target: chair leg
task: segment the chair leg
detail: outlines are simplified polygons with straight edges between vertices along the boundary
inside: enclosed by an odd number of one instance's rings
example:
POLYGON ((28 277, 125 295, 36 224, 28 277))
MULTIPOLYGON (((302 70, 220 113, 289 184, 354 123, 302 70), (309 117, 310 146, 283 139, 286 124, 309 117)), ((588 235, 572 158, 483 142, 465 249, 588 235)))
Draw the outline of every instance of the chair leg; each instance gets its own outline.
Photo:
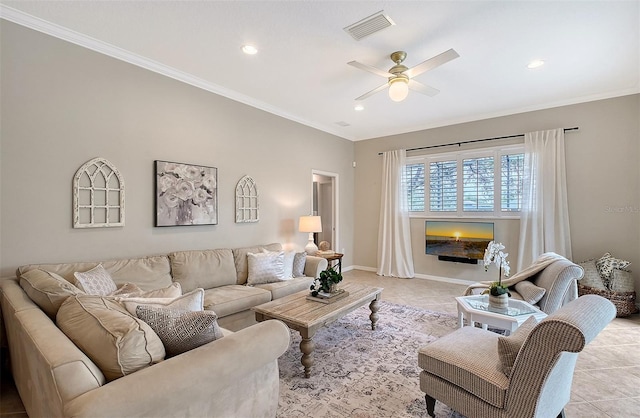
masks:
POLYGON ((435 404, 436 400, 428 395, 425 395, 425 398, 428 415, 432 417, 435 417, 434 411, 435 409, 435 404))
POLYGON ((566 418, 565 412, 563 408, 560 413, 557 417, 558 418, 566 418))

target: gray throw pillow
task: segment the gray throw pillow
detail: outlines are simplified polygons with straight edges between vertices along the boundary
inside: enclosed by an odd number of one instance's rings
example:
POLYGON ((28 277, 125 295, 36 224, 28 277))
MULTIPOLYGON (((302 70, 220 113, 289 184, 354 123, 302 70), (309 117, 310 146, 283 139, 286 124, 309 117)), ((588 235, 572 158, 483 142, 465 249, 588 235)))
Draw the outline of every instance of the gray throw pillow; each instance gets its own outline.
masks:
POLYGON ((294 259, 293 265, 292 272, 293 277, 304 277, 304 269, 306 262, 306 256, 307 256, 306 252, 300 252, 295 254, 294 259))
POLYGON ((522 296, 523 300, 529 303, 534 305, 540 301, 546 292, 546 288, 539 287, 527 280, 523 280, 515 285, 515 290, 522 296))
POLYGON ((136 315, 150 326, 160 338, 165 348, 168 357, 177 355, 223 337, 222 332, 217 322, 217 315, 212 311, 188 311, 146 306, 142 305, 136 308, 136 315))

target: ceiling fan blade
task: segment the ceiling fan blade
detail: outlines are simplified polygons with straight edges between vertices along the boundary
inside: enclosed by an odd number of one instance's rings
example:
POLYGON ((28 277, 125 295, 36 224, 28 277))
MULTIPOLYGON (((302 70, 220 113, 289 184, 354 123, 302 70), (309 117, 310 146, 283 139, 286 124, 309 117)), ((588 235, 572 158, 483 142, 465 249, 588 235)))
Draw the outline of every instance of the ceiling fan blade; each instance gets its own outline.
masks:
POLYGON ((425 85, 419 82, 414 80, 410 80, 408 85, 410 89, 414 90, 421 93, 429 96, 433 96, 437 95, 440 91, 437 89, 430 86, 425 85))
POLYGON ((387 88, 388 84, 389 83, 386 83, 382 85, 360 96, 355 99, 357 101, 363 100, 387 88))
POLYGON ((454 49, 450 49, 425 61, 411 68, 404 72, 410 79, 418 75, 435 68, 448 62, 460 56, 454 49))
POLYGON ((383 70, 381 70, 375 67, 360 63, 356 61, 352 61, 347 63, 347 64, 368 72, 384 77, 393 77, 393 74, 383 70))

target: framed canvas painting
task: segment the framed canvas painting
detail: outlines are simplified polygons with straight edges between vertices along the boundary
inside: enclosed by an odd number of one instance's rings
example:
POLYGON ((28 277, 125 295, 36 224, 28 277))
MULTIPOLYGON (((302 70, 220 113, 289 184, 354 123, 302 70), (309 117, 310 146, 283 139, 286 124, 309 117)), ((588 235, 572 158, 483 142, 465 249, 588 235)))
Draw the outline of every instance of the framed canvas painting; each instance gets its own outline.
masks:
POLYGON ((213 225, 218 224, 217 197, 217 168, 188 164, 155 160, 155 176, 156 226, 213 225))

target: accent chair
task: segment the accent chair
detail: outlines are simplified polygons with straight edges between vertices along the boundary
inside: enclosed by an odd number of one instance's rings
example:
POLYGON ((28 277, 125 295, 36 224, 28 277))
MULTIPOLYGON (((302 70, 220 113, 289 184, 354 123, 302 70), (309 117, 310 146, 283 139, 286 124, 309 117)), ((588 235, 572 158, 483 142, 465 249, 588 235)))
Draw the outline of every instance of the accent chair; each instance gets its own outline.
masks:
POLYGON ((531 317, 507 338, 494 332, 468 326, 457 330, 419 349, 418 364, 422 370, 420 376, 420 388, 424 392, 428 414, 434 417, 435 401, 440 401, 459 413, 471 418, 494 418, 564 417, 564 407, 569 401, 574 370, 578 354, 616 315, 615 306, 605 298, 595 295, 585 295, 565 305, 538 323, 531 317))

